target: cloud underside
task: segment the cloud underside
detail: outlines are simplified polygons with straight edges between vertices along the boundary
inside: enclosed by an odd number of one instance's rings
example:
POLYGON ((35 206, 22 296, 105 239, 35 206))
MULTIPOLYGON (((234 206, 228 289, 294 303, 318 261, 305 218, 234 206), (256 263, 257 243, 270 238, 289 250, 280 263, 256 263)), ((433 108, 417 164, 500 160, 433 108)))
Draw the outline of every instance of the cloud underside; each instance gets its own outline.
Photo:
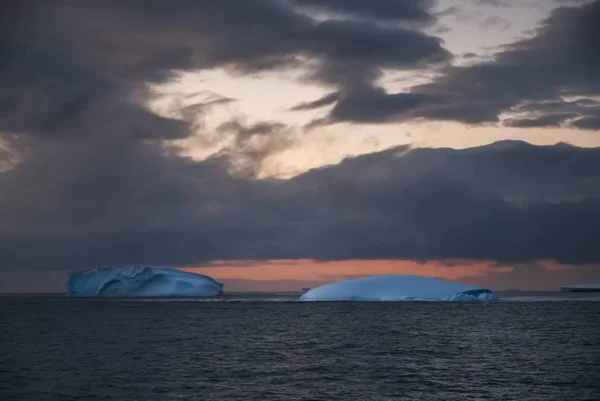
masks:
POLYGON ((497 120, 499 113, 513 109, 512 126, 546 126, 564 124, 585 129, 597 128, 598 48, 593 41, 600 2, 556 10, 532 39, 512 44, 492 62, 466 67, 449 67, 452 57, 439 38, 424 33, 421 28, 435 24, 430 1, 373 1, 367 10, 362 2, 249 0, 242 2, 189 1, 59 2, 13 1, 3 3, 0 32, 0 267, 11 269, 71 269, 100 264, 137 263, 191 265, 210 260, 295 258, 336 259, 369 259, 394 258, 422 260, 452 258, 509 261, 553 259, 570 263, 599 262, 597 221, 600 217, 598 150, 565 146, 536 147, 520 143, 503 143, 477 150, 412 150, 401 148, 347 160, 338 165, 314 170, 289 180, 257 180, 257 169, 270 152, 280 152, 296 139, 284 125, 271 121, 248 124, 236 119, 219 127, 216 133, 206 133, 198 121, 216 105, 236 100, 216 97, 182 109, 172 119, 152 113, 144 104, 154 96, 148 85, 170 81, 177 71, 225 68, 233 73, 246 74, 309 65, 309 73, 304 78, 332 89, 326 97, 296 107, 305 110, 328 105, 334 107, 325 122, 348 121, 376 123, 422 118, 480 123, 497 120), (413 71, 433 68, 442 74, 432 82, 399 94, 390 94, 375 84, 383 69, 413 71), (231 138, 231 145, 201 162, 185 157, 174 140, 214 134, 231 138), (338 16, 324 21, 310 17, 312 11, 338 16), (550 52, 559 62, 541 64, 550 52))

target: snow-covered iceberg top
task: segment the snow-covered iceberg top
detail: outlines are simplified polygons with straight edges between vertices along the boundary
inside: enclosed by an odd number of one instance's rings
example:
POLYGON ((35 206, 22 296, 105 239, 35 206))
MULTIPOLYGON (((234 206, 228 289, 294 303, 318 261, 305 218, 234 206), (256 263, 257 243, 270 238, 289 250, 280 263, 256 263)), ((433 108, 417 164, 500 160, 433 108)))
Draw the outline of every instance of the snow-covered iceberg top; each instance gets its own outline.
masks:
POLYGON ((69 274, 67 281, 67 295, 72 296, 92 297, 96 296, 117 297, 187 297, 216 296, 222 294, 223 284, 208 276, 182 271, 167 267, 131 265, 119 267, 102 267, 91 270, 73 272, 69 274))
POLYGON ((313 288, 301 296, 300 301, 403 301, 412 300, 435 301, 498 301, 498 297, 489 290, 441 279, 410 275, 379 275, 337 282, 313 288))

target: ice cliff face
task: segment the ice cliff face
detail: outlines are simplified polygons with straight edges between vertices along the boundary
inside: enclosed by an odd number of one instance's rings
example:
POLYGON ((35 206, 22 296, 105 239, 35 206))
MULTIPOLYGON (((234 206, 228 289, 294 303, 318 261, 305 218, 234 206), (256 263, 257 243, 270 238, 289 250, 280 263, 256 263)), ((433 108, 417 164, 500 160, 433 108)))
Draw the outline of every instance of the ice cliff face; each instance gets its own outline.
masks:
POLYGON ((207 276, 165 267, 143 266, 132 265, 119 267, 102 267, 92 270, 73 272, 69 274, 67 282, 67 294, 74 297, 78 296, 89 297, 97 296, 116 297, 165 297, 188 296, 192 297, 221 295, 224 285, 207 276))
POLYGON ((490 290, 445 280, 413 275, 380 275, 338 282, 317 287, 310 290, 301 296, 300 301, 401 301, 412 300, 435 301, 497 301, 498 299, 490 290))

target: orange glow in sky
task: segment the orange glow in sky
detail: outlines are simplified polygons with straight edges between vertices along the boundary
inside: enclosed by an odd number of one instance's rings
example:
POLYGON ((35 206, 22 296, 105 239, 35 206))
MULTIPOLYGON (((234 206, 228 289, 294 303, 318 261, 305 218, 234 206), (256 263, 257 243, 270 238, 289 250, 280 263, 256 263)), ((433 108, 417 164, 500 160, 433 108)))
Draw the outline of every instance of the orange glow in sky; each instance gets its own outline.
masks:
POLYGON ((291 291, 337 281, 365 276, 385 274, 410 274, 441 278, 497 290, 508 289, 556 290, 562 285, 572 284, 581 281, 600 281, 600 270, 583 265, 579 266, 564 265, 553 261, 540 261, 509 266, 500 266, 493 262, 485 261, 455 261, 450 262, 431 261, 423 263, 404 260, 368 260, 318 261, 310 259, 294 260, 240 261, 217 261, 207 267, 187 267, 182 270, 208 275, 223 282, 230 291, 291 291))
POLYGON ((466 277, 474 277, 483 276, 492 272, 508 272, 513 269, 509 267, 494 267, 486 262, 468 263, 456 262, 452 267, 439 262, 418 263, 413 261, 397 260, 357 260, 335 261, 319 261, 308 259, 302 260, 286 260, 238 262, 218 261, 212 267, 186 268, 182 270, 209 275, 216 279, 226 280, 230 279, 270 281, 281 280, 289 280, 330 282, 364 276, 386 274, 412 274, 436 277, 452 280, 460 280, 466 277))

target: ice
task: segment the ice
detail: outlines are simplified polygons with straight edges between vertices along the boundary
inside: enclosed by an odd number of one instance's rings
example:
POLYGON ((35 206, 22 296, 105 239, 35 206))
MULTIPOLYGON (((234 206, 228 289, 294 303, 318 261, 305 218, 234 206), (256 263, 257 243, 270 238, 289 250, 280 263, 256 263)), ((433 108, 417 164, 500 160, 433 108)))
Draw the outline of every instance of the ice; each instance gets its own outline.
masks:
POLYGON ((379 275, 343 281, 325 285, 311 289, 300 297, 300 301, 403 301, 412 300, 435 301, 498 301, 498 297, 489 290, 441 279, 410 275, 379 275))
POLYGON ((167 267, 130 265, 119 267, 102 267, 91 270, 73 272, 69 274, 67 282, 67 295, 72 296, 93 297, 97 296, 114 297, 187 297, 216 296, 222 293, 223 285, 208 276, 182 271, 167 267))
POLYGON ((568 292, 600 292, 600 284, 582 284, 578 285, 573 285, 565 286, 561 287, 561 291, 568 292))

